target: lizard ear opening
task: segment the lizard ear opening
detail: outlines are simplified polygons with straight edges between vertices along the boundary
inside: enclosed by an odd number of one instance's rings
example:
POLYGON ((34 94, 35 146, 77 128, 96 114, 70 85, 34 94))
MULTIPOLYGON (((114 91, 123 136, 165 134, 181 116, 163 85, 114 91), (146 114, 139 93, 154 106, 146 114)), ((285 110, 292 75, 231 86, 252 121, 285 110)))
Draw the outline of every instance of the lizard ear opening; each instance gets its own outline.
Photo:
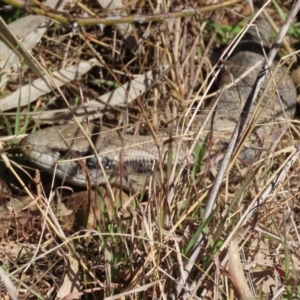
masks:
MULTIPOLYGON (((99 155, 99 160, 100 160, 102 164, 104 169, 107 170, 113 169, 115 166, 115 162, 111 159, 105 156, 101 155, 99 155)), ((98 161, 95 156, 93 156, 86 159, 86 164, 89 169, 99 169, 99 166, 98 161)))

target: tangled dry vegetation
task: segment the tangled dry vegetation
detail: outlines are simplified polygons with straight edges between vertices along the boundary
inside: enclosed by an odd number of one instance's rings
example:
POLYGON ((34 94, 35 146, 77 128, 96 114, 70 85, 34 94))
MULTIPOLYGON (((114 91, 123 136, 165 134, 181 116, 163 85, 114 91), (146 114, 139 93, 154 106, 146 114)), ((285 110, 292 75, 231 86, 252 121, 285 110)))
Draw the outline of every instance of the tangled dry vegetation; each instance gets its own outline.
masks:
MULTIPOLYGON (((169 180, 172 170, 169 164, 165 175, 159 177, 161 185, 153 184, 154 178, 145 192, 130 192, 104 186, 97 189, 80 190, 75 187, 51 187, 52 176, 32 172, 16 147, 9 150, 23 135, 41 127, 67 122, 75 116, 80 120, 102 118, 102 122, 111 127, 121 125, 127 128, 127 133, 143 134, 153 130, 170 130, 179 124, 183 128, 190 119, 199 100, 205 95, 208 102, 214 94, 214 90, 207 90, 209 83, 217 78, 206 80, 218 58, 215 47, 230 41, 234 35, 233 26, 239 18, 238 14, 245 16, 250 10, 238 1, 228 1, 206 13, 190 16, 183 15, 193 7, 198 9, 211 6, 209 2, 152 1, 123 3, 114 0, 109 10, 105 8, 104 0, 65 4, 66 14, 58 14, 54 8, 50 13, 73 21, 85 16, 97 22, 98 16, 116 23, 117 16, 127 17, 143 15, 154 18, 144 22, 141 18, 132 23, 105 26, 98 24, 76 27, 76 22, 65 24, 36 19, 25 26, 15 26, 18 38, 34 33, 34 38, 22 40, 22 45, 32 52, 32 56, 21 53, 25 64, 10 63, 11 52, 1 63, 2 72, 1 83, 2 139, 11 163, 2 168, 0 211, 1 224, 0 233, 1 237, 0 252, 3 284, 1 299, 16 294, 23 299, 167 299, 180 290, 184 299, 272 299, 295 299, 300 297, 298 274, 300 269, 298 221, 299 176, 297 160, 274 189, 276 174, 290 162, 290 157, 295 157, 296 121, 287 134, 273 159, 256 164, 240 177, 227 174, 210 215, 205 221, 203 217, 211 187, 214 183, 218 167, 201 161, 204 149, 201 144, 197 146, 198 164, 192 169, 174 176, 177 184, 169 180), (186 281, 182 284, 186 267, 197 247, 201 250, 186 281), (252 215, 248 210, 257 200, 264 201, 252 215), (14 168, 21 177, 23 187, 11 173, 14 168), (13 164, 13 160, 30 174, 32 179, 13 164), (50 80, 45 82, 39 75, 48 72, 50 80), (200 246, 195 243, 201 234, 203 238, 200 246), (223 26, 215 28, 211 21, 223 26), (232 30, 227 32, 221 31, 226 27, 232 30), (182 16, 171 17, 182 11, 182 16), (162 19, 154 19, 160 13, 162 19), (7 282, 9 277, 13 285, 7 282)), ((278 11, 268 5, 268 11, 276 25, 281 23, 278 11)), ((291 54, 293 39, 289 38, 282 49, 282 54, 291 54)), ((289 11, 291 4, 278 5, 284 14, 289 11)), ((48 1, 45 5, 55 7, 54 2, 48 1)))

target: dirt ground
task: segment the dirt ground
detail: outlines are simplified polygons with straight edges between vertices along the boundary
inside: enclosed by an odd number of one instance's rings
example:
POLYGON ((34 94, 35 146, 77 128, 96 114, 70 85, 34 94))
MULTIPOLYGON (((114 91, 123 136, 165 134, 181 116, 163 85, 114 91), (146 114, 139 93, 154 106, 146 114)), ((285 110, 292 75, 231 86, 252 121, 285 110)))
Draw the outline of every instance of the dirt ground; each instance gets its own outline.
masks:
MULTIPOLYGON (((0 39, 11 47, 0 46, 1 75, 0 80, 1 139, 0 222, 1 299, 98 299, 180 299, 220 299, 300 299, 298 280, 300 267, 298 222, 299 164, 297 117, 289 121, 289 128, 274 151, 266 158, 257 157, 255 162, 243 169, 226 173, 209 215, 206 219, 208 201, 219 170, 219 165, 208 159, 203 145, 198 144, 193 152, 196 158, 193 165, 180 168, 180 162, 159 162, 157 171, 148 175, 143 188, 128 187, 123 189, 111 182, 95 188, 87 184, 86 188, 73 186, 34 166, 20 151, 19 141, 28 134, 40 129, 71 122, 76 117, 78 121, 100 122, 110 128, 117 128, 121 134, 144 135, 160 132, 171 133, 176 128, 185 129, 195 110, 204 108, 218 94, 218 68, 227 66, 219 58, 253 17, 251 6, 243 1, 113 1, 109 4, 103 0, 72 3, 64 1, 63 6, 55 8, 55 1, 25 3, 5 0, 1 5, 0 39), (5 31, 5 22, 10 24, 11 35, 5 31), (20 38, 20 45, 16 44, 14 37, 20 38), (202 107, 196 107, 203 100, 202 107)), ((298 55, 300 28, 296 18, 277 53, 285 65, 289 65, 296 89, 299 84, 298 55)), ((271 47, 293 3, 288 1, 267 4, 264 10, 273 30, 268 47, 271 47)), ((266 3, 254 3, 255 12, 266 3)), ((237 158, 232 158, 231 163, 235 169, 237 158)), ((185 144, 191 140, 181 138, 185 144)))

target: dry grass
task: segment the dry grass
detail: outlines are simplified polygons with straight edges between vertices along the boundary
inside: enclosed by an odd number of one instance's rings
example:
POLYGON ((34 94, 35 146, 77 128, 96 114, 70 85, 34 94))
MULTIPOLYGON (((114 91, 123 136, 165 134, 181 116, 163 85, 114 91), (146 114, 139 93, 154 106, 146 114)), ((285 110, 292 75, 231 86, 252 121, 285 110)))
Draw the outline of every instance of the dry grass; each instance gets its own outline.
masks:
MULTIPOLYGON (((204 147, 197 144, 197 163, 194 169, 184 170, 173 169, 171 162, 167 163, 167 172, 149 180, 147 191, 128 193, 116 188, 101 187, 97 189, 80 190, 75 187, 65 187, 52 190, 49 183, 53 178, 38 173, 34 175, 35 183, 23 174, 21 179, 29 188, 26 193, 23 186, 18 192, 9 185, 17 181, 6 173, 2 178, 7 180, 1 184, 0 215, 2 225, 0 251, 2 266, 22 299, 143 299, 167 299, 177 286, 184 273, 184 267, 196 247, 201 247, 201 251, 183 289, 186 299, 272 299, 296 299, 300 297, 298 278, 300 268, 298 223, 299 165, 297 159, 275 187, 276 171, 287 167, 293 154, 293 138, 290 130, 286 135, 275 158, 255 164, 242 176, 227 175, 215 203, 213 212, 207 220, 203 219, 207 198, 214 181, 217 166, 202 162, 204 147), (251 214, 247 214, 247 209, 255 206, 257 199, 264 202, 251 214), (205 235, 201 245, 194 245, 199 234, 205 235), (248 216, 246 224, 239 222, 248 216)), ((112 27, 87 26, 75 33, 68 27, 53 23, 33 50, 33 55, 41 66, 49 71, 55 71, 77 64, 79 60, 97 59, 98 63, 80 77, 37 99, 28 105, 2 113, 7 125, 0 127, 4 136, 24 133, 49 124, 49 118, 63 113, 54 123, 61 123, 69 111, 69 106, 73 107, 99 97, 134 79, 132 75, 143 74, 152 70, 155 81, 128 106, 111 107, 98 114, 108 126, 123 125, 129 133, 154 131, 163 130, 168 131, 178 125, 185 127, 193 113, 185 115, 188 109, 194 110, 202 96, 208 92, 207 75, 213 70, 209 56, 215 37, 208 34, 206 19, 221 20, 231 25, 235 15, 232 11, 241 11, 241 7, 236 5, 227 11, 223 10, 202 16, 170 19, 163 22, 136 23, 128 36, 112 27)), ((185 6, 175 1, 167 7, 166 2, 155 3, 150 2, 131 4, 126 8, 130 13, 149 14, 183 10, 185 6)), ((1 94, 7 95, 35 79, 37 75, 23 66, 9 75, 9 81, 1 94)), ((88 8, 96 14, 99 10, 99 5, 86 3, 84 7, 73 8, 73 12, 81 13, 88 8)), ((7 278, 1 293, 3 299, 10 293, 14 294, 7 278)), ((14 154, 14 160, 25 165, 24 159, 14 154)), ((277 16, 273 7, 270 15, 277 16)))

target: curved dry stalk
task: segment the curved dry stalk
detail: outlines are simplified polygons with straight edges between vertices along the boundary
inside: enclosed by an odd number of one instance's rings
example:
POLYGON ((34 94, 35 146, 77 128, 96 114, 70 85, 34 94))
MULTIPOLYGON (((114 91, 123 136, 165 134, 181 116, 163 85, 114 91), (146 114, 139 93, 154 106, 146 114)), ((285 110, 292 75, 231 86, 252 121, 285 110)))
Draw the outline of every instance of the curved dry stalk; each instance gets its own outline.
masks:
POLYGON ((244 273, 243 267, 240 259, 239 248, 238 243, 239 245, 238 238, 234 236, 230 243, 228 250, 228 254, 229 258, 228 263, 228 269, 232 283, 238 294, 240 300, 241 299, 255 299, 253 296, 245 278, 244 273))

